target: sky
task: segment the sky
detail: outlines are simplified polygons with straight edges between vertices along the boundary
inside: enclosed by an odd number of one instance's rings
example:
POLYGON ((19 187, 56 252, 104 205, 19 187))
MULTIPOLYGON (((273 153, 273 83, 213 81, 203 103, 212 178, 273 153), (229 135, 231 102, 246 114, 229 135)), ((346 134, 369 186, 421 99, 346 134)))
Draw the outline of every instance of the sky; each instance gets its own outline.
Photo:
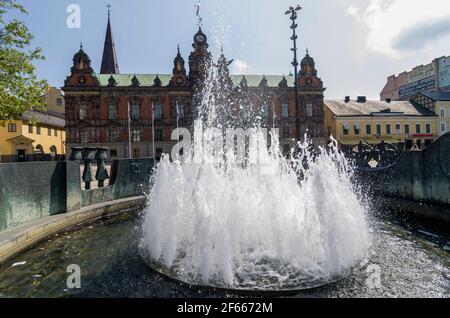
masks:
MULTIPOLYGON (((411 69, 417 65, 428 64, 435 58, 450 54, 450 0, 297 0, 303 8, 299 15, 299 57, 303 57, 307 48, 315 60, 318 73, 327 88, 325 95, 327 99, 364 95, 371 99, 378 99, 387 77, 411 69)), ((21 16, 34 35, 33 45, 42 48, 47 60, 36 63, 38 76, 47 79, 52 86, 63 86, 64 80, 69 74, 73 56, 78 51, 81 41, 86 53, 90 56, 95 71, 99 72, 107 21, 107 4, 112 4, 111 17, 113 34, 121 73, 171 73, 178 43, 186 62, 192 49, 193 35, 197 32, 196 0, 19 0, 29 12, 28 16, 21 16), (71 4, 80 7, 80 25, 70 24, 73 13, 71 4)), ((290 74, 292 61, 290 20, 284 13, 290 5, 298 4, 292 0, 201 0, 200 12, 211 49, 217 59, 222 44, 226 56, 234 61, 230 67, 233 74, 290 74)))

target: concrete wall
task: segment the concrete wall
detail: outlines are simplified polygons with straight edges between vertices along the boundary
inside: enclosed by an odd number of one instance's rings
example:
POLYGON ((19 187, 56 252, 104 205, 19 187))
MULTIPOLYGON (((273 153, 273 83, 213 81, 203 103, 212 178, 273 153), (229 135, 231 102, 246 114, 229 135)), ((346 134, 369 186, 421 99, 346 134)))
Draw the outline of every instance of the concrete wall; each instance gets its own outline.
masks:
POLYGON ((131 160, 126 159, 114 161, 111 172, 110 186, 91 190, 82 190, 80 180, 80 161, 66 162, 44 162, 22 163, 0 164, 0 231, 47 216, 78 210, 89 205, 140 195, 149 191, 149 179, 154 163, 152 158, 131 160))
POLYGON ((413 200, 425 202, 444 204, 450 205, 450 133, 448 133, 436 141, 433 145, 423 151, 411 152, 404 152, 398 162, 394 165, 385 169, 360 171, 358 175, 361 181, 365 183, 375 193, 413 200))

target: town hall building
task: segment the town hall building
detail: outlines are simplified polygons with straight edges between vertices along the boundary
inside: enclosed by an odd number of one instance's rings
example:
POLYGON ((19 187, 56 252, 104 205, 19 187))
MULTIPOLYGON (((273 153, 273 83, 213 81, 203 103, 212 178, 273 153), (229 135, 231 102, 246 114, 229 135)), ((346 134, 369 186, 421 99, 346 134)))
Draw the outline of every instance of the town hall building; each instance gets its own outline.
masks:
MULTIPOLYGON (((315 145, 321 145, 325 143, 323 82, 318 76, 314 60, 307 52, 301 63, 301 69, 298 74, 299 94, 299 106, 296 110, 294 83, 294 76, 236 75, 230 75, 228 69, 230 63, 222 53, 215 63, 209 50, 208 39, 200 26, 193 39, 193 50, 190 54, 186 63, 179 49, 174 59, 172 74, 120 74, 109 14, 100 72, 96 73, 92 68, 90 58, 82 46, 74 56, 71 71, 64 84, 66 114, 67 150, 68 155, 71 147, 106 147, 110 149, 110 159, 133 157, 160 157, 162 153, 169 153, 176 142, 171 140, 171 133, 177 126, 191 128, 195 119, 199 93, 204 82, 208 66, 222 67, 221 71, 235 99, 248 102, 256 114, 263 113, 265 126, 279 128, 281 146, 286 154, 292 146, 307 133, 315 145)), ((238 117, 240 107, 236 105, 229 105, 235 109, 238 117)))

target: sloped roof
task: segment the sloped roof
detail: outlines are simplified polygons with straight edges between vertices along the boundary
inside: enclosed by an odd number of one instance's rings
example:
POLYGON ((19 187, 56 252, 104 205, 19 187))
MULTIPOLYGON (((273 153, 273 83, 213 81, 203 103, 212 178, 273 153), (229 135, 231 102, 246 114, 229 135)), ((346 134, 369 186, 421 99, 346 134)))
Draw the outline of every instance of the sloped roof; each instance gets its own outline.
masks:
POLYGON ((385 101, 366 101, 364 104, 356 101, 351 101, 347 103, 343 100, 325 100, 324 103, 327 108, 334 114, 339 117, 362 116, 372 116, 373 113, 381 113, 388 110, 392 113, 401 113, 406 116, 437 116, 433 113, 425 108, 407 101, 393 101, 389 103, 385 101))
POLYGON ((96 74, 101 86, 108 86, 109 79, 112 75, 117 83, 117 86, 131 86, 133 77, 136 76, 141 86, 153 86, 157 75, 161 81, 161 86, 167 86, 172 78, 172 75, 166 74, 112 74, 114 75, 108 74, 96 74))
MULTIPOLYGON (((102 74, 94 74, 98 79, 100 83, 100 86, 108 86, 109 79, 112 75, 117 83, 117 86, 123 86, 121 87, 131 86, 133 77, 136 76, 140 83, 140 86, 153 86, 157 75, 161 81, 161 86, 167 86, 172 78, 172 74, 102 74)), ((243 78, 245 76, 247 83, 249 87, 258 87, 264 77, 267 79, 268 85, 270 87, 277 87, 282 80, 283 79, 283 75, 231 75, 232 83, 233 81, 234 86, 238 86, 243 78)), ((289 87, 294 87, 294 75, 289 76, 285 76, 287 83, 289 87)))
POLYGON ((440 93, 434 92, 421 92, 422 94, 431 99, 435 101, 450 101, 450 92, 438 92, 440 93))
POLYGON ((56 112, 51 111, 43 112, 32 110, 23 114, 22 119, 26 121, 35 121, 38 123, 56 127, 60 128, 64 128, 65 127, 65 123, 64 114, 60 114, 56 112))

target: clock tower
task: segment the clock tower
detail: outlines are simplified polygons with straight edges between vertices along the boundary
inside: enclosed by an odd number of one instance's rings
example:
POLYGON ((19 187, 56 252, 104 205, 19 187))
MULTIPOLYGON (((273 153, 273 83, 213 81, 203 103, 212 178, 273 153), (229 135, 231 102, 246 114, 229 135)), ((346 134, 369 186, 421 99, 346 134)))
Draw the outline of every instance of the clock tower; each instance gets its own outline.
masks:
POLYGON ((209 45, 207 42, 207 37, 202 30, 200 26, 198 32, 194 36, 194 41, 193 45, 194 51, 190 54, 189 59, 189 77, 190 81, 194 84, 198 84, 202 82, 206 76, 208 70, 211 65, 212 57, 210 52, 208 51, 209 45))

